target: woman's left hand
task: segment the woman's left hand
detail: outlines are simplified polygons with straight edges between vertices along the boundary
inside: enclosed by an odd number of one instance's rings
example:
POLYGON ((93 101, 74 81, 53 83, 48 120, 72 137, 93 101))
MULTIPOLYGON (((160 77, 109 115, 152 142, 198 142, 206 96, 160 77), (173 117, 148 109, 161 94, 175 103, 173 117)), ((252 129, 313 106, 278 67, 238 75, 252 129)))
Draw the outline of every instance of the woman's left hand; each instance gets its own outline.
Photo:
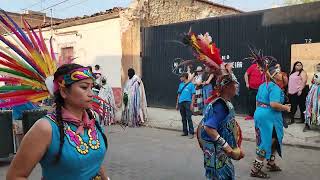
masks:
POLYGON ((286 108, 287 107, 286 111, 289 112, 291 112, 291 104, 285 104, 286 108))
POLYGON ((302 90, 299 90, 297 94, 299 97, 302 93, 302 90))
POLYGON ((194 107, 192 102, 190 105, 190 110, 193 112, 194 107))

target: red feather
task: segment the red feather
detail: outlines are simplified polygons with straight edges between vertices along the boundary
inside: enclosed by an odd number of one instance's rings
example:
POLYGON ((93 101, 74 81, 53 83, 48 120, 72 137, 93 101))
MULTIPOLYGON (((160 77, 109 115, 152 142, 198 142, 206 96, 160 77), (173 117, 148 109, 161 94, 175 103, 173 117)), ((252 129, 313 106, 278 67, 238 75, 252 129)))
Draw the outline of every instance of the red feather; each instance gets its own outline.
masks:
POLYGON ((0 34, 1 41, 2 41, 7 45, 13 50, 17 53, 23 58, 24 58, 25 61, 29 64, 43 76, 45 77, 45 73, 42 70, 35 62, 32 58, 20 49, 14 44, 9 41, 4 37, 1 35, 0 34))
POLYGON ((39 35, 41 43, 42 50, 44 54, 49 54, 48 50, 45 44, 44 38, 43 37, 41 28, 39 26, 39 35))
POLYGON ((3 99, 10 99, 14 97, 18 97, 22 96, 25 97, 26 100, 28 96, 39 94, 44 92, 46 91, 30 90, 19 90, 17 91, 4 93, 0 93, 0 98, 3 99))
POLYGON ((0 64, 1 64, 17 71, 21 72, 30 77, 30 79, 42 80, 41 79, 36 73, 35 73, 16 63, 15 64, 15 60, 1 52, 0 53, 0 57, 1 57, 7 60, 8 61, 4 61, 0 59, 0 64))
POLYGON ((17 32, 15 28, 8 23, 4 18, 0 18, 0 21, 10 29, 18 38, 28 50, 32 49, 32 48, 21 35, 17 32))
POLYGON ((30 31, 30 28, 27 23, 25 19, 23 17, 22 20, 23 18, 23 22, 25 29, 25 30, 27 33, 35 49, 39 52, 40 52, 39 49, 39 48, 35 40, 30 31))
POLYGON ((106 105, 112 106, 103 99, 98 96, 94 96, 94 98, 99 100, 100 101, 101 101, 106 105))
POLYGON ((16 83, 18 83, 20 82, 20 79, 16 78, 8 77, 0 77, 0 82, 16 83))
POLYGON ((99 114, 105 114, 106 112, 100 105, 94 102, 90 105, 92 105, 93 110, 99 114))
POLYGON ((215 43, 213 43, 210 45, 207 44, 199 39, 197 39, 197 42, 200 48, 200 51, 205 55, 208 57, 217 64, 219 65, 223 63, 222 58, 221 60, 220 50, 216 47, 215 43))

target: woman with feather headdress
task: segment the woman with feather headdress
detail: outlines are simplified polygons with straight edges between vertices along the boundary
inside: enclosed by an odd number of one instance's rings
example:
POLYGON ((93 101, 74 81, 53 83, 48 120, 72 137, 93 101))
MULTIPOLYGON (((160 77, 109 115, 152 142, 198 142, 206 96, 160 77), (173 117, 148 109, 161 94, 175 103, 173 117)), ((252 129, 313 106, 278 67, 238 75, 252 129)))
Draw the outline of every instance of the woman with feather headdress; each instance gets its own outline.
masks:
POLYGON ((242 139, 241 131, 240 127, 235 119, 235 111, 230 99, 237 94, 238 82, 232 71, 232 66, 223 62, 221 58, 219 50, 213 42, 211 36, 207 33, 204 35, 198 35, 198 36, 191 32, 190 32, 185 36, 184 43, 191 46, 197 59, 211 69, 211 71, 217 78, 217 82, 212 95, 207 101, 208 105, 204 113, 204 117, 198 126, 197 135, 198 141, 201 148, 203 150, 205 174, 207 180, 218 179, 235 179, 235 174, 232 160, 239 160, 243 158, 244 154, 240 148, 242 139))
POLYGON ((0 35, 0 41, 10 48, 8 49, 0 45, 0 74, 4 74, 7 76, 1 78, 0 81, 17 85, 0 87, 9 91, 9 92, 0 93, 0 98, 6 100, 0 103, 0 107, 10 107, 23 104, 27 102, 38 102, 49 98, 53 96, 55 100, 55 108, 53 112, 48 114, 36 122, 24 137, 18 151, 9 168, 7 175, 7 180, 22 179, 27 179, 36 164, 40 163, 42 170, 42 177, 47 180, 72 179, 86 180, 91 179, 108 179, 104 171, 102 164, 107 148, 107 139, 95 117, 93 111, 99 112, 103 110, 94 102, 92 102, 94 98, 99 99, 99 97, 93 97, 92 88, 94 82, 92 72, 87 68, 77 64, 65 64, 58 68, 52 47, 49 53, 40 28, 38 33, 24 20, 24 32, 2 9, 1 11, 7 19, 0 15, 0 20, 15 43, 7 37, 0 35))
POLYGON ((261 51, 255 49, 251 49, 251 55, 248 59, 252 60, 254 64, 257 63, 259 67, 263 70, 265 77, 266 81, 259 87, 256 99, 256 103, 257 107, 255 112, 254 117, 256 136, 256 154, 257 156, 253 163, 250 176, 254 177, 263 178, 269 178, 269 175, 262 171, 264 165, 263 161, 267 158, 267 168, 271 171, 281 171, 280 167, 275 164, 275 154, 277 151, 280 156, 283 154, 281 153, 283 134, 283 121, 282 112, 285 111, 290 112, 290 104, 284 105, 283 104, 285 100, 285 95, 281 88, 276 80, 280 78, 280 69, 276 67, 277 63, 276 58, 269 56, 264 56, 261 51))

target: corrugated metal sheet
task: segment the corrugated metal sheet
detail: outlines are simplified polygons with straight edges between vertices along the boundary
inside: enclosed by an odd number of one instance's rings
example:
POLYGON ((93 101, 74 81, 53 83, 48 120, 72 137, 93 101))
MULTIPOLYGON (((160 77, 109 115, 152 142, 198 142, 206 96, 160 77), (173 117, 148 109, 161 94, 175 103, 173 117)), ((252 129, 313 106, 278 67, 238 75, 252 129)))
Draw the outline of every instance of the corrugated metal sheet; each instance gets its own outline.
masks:
POLYGON ((188 31, 191 26, 194 33, 202 33, 209 32, 220 49, 222 56, 229 57, 226 62, 242 62, 242 68, 235 68, 234 71, 241 84, 240 96, 235 98, 234 101, 238 113, 245 113, 247 110, 247 93, 243 77, 245 71, 251 63, 243 59, 249 55, 248 46, 249 44, 262 49, 266 55, 271 55, 277 58, 285 71, 289 72, 291 55, 291 44, 300 44, 305 43, 306 38, 311 38, 313 42, 320 42, 320 2, 310 4, 288 7, 229 16, 194 21, 161 26, 144 28, 142 33, 143 39, 143 63, 142 61, 143 77, 149 106, 158 107, 175 107, 176 93, 179 81, 178 77, 171 72, 171 67, 173 59, 177 58, 190 59, 194 58, 190 50, 182 45, 173 41, 181 41, 181 34, 188 31))

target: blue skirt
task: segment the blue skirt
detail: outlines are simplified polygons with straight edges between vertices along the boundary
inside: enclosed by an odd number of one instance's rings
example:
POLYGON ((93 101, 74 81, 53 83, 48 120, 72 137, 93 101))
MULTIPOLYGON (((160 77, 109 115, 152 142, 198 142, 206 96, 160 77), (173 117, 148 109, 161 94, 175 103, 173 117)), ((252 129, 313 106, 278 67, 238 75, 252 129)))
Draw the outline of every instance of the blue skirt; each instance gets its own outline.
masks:
POLYGON ((283 124, 282 113, 278 111, 276 111, 269 107, 257 107, 254 116, 256 135, 256 141, 257 145, 256 152, 257 155, 264 158, 269 159, 272 153, 272 137, 277 138, 278 142, 277 150, 279 155, 282 156, 281 151, 283 135, 283 124))

